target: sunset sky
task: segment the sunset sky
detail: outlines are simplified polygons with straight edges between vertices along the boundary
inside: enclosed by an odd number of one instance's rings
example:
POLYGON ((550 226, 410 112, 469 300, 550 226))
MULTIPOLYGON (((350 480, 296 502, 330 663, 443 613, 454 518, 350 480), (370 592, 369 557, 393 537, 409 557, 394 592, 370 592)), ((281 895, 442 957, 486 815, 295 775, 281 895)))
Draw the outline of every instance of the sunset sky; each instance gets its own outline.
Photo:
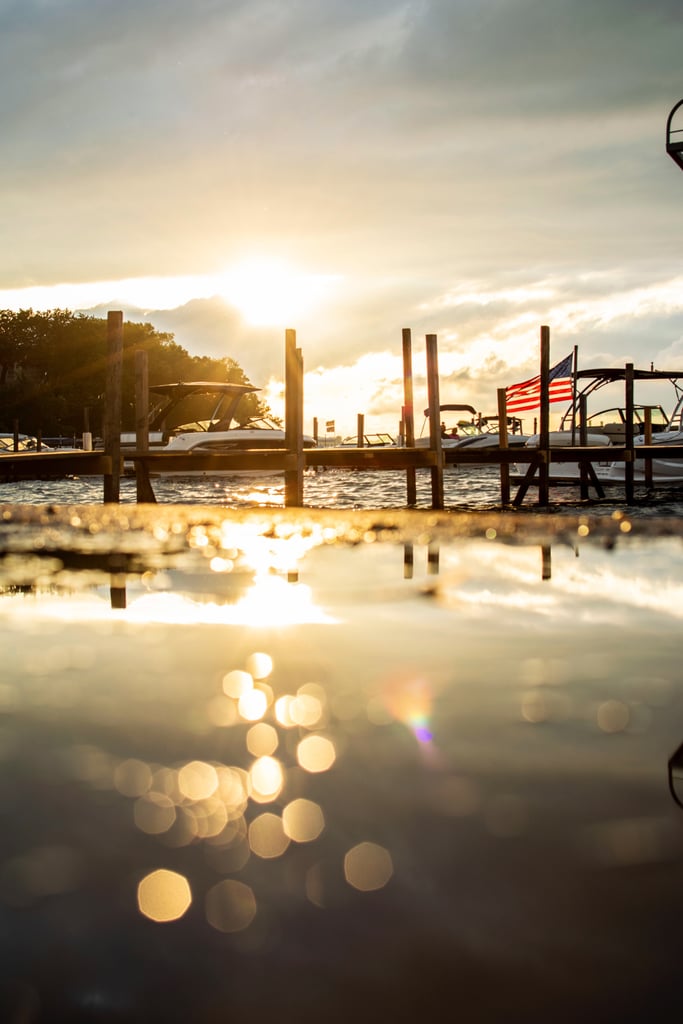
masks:
POLYGON ((556 362, 578 345, 580 367, 625 363, 683 371, 683 272, 680 229, 683 206, 683 173, 664 152, 666 118, 683 93, 683 4, 678 0, 163 0, 0 0, 0 100, 4 133, 0 177, 4 197, 0 254, 0 308, 67 309, 105 314, 110 308, 169 332, 194 355, 232 356, 278 408, 286 327, 295 327, 305 366, 306 421, 335 419, 339 432, 352 434, 361 411, 368 430, 396 430, 402 403, 401 328, 412 328, 416 409, 424 408, 424 334, 438 334, 442 401, 467 402, 487 413, 495 411, 496 389, 537 373, 539 325, 551 326, 551 359, 556 362))

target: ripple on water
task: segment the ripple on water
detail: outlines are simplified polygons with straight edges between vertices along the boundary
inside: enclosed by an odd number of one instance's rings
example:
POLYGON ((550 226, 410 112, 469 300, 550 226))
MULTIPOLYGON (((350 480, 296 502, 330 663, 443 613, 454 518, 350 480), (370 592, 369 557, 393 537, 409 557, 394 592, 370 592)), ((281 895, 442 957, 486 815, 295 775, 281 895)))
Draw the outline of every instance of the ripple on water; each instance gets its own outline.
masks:
MULTIPOLYGON (((399 509, 407 507, 406 474, 401 471, 328 470, 307 471, 304 480, 304 503, 306 507, 344 510, 357 509, 399 509)), ((237 475, 220 478, 157 478, 152 481, 158 503, 209 505, 233 509, 267 507, 284 508, 284 480, 278 476, 237 475)), ((22 504, 99 504, 102 500, 103 487, 101 477, 65 480, 29 481, 0 484, 0 502, 22 504)), ((449 467, 444 474, 445 508, 455 511, 494 511, 500 508, 500 481, 496 467, 476 468, 449 467)), ((589 508, 593 514, 610 513, 626 504, 618 490, 605 500, 581 501, 578 488, 560 488, 550 492, 554 511, 574 513, 577 508, 589 508)), ((683 493, 660 492, 653 498, 644 492, 636 492, 636 503, 628 509, 631 516, 683 516, 683 493)), ((417 509, 431 508, 431 477, 429 471, 417 471, 416 476, 417 509)), ((136 502, 136 486, 134 478, 121 479, 120 499, 123 504, 136 502)), ((535 511, 536 507, 534 492, 530 491, 521 510, 535 511)))

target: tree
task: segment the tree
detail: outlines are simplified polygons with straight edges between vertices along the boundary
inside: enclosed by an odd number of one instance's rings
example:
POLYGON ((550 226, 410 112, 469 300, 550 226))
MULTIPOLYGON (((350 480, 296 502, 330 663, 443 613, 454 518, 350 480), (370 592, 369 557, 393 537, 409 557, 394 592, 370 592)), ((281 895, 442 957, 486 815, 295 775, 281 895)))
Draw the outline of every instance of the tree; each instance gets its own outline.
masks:
MULTIPOLYGON (((17 420, 22 432, 46 436, 77 435, 84 429, 87 415, 89 430, 101 434, 106 381, 107 323, 104 319, 63 310, 36 312, 29 309, 20 311, 0 310, 0 430, 10 431, 17 420)), ((236 360, 192 356, 175 341, 172 334, 159 332, 149 323, 125 322, 123 332, 122 388, 122 429, 133 430, 135 422, 135 351, 147 351, 150 384, 197 380, 249 382, 236 360)), ((240 419, 271 414, 267 406, 254 394, 245 397, 240 407, 240 419)))

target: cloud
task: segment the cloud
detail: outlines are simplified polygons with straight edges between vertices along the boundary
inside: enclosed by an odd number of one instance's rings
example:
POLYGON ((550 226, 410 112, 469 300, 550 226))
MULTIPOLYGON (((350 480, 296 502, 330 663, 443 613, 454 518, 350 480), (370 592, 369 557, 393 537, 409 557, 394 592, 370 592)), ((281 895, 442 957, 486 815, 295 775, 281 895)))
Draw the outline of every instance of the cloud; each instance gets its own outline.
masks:
POLYGON ((668 352, 681 333, 681 308, 675 294, 680 243, 674 226, 683 180, 663 152, 665 116, 679 97, 683 25, 676 0, 376 0, 126 0, 18 0, 4 4, 0 54, 5 244, 0 252, 0 289, 66 282, 100 288, 81 308, 104 309, 109 302, 176 334, 178 342, 198 354, 220 355, 226 345, 258 384, 281 373, 284 327, 296 326, 313 387, 326 380, 339 403, 355 366, 353 396, 395 421, 395 360, 402 327, 411 327, 422 345, 424 333, 437 333, 443 378, 460 400, 488 408, 497 388, 535 363, 539 323, 549 323, 562 350, 578 341, 585 356, 642 362, 668 352), (341 282, 325 304, 279 328, 257 328, 197 283, 250 256, 280 259, 341 282), (175 306, 123 296, 115 283, 156 278, 196 281, 196 290, 179 290, 175 306), (390 368, 368 392, 363 381, 382 352, 390 368))

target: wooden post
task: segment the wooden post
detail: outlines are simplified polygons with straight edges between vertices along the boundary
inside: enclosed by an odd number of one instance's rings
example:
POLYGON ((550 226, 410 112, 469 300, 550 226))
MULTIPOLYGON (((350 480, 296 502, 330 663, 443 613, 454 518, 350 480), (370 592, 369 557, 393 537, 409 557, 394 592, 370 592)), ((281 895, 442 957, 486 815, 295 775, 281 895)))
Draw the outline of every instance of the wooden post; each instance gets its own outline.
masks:
POLYGON ((625 367, 625 446, 627 450, 627 460, 625 464, 625 497, 628 504, 633 503, 634 497, 634 435, 633 431, 634 425, 634 363, 627 363, 625 367))
POLYGON ((285 337, 285 423, 286 447, 290 455, 295 456, 295 468, 285 470, 285 507, 303 507, 303 472, 304 468, 303 445, 303 360, 301 350, 296 347, 296 330, 286 328, 285 337))
POLYGON ((319 436, 318 418, 314 416, 313 421, 313 437, 317 447, 318 444, 319 436))
MULTIPOLYGON (((498 388, 497 393, 499 431, 499 448, 508 450, 507 410, 506 403, 506 388, 498 388)), ((504 507, 510 504, 510 468, 509 463, 501 461, 500 468, 501 505, 504 507)))
MULTIPOLYGON (((648 406, 644 408, 644 443, 647 447, 652 445, 652 408, 648 406)), ((653 474, 652 459, 649 458, 645 460, 645 479, 647 487, 652 487, 653 479, 653 474)))
POLYGON ((104 425, 104 449, 111 459, 111 475, 104 475, 104 503, 118 503, 120 498, 120 474, 121 390, 123 343, 123 313, 119 311, 109 311, 107 319, 107 341, 104 425))
MULTIPOLYGON (((135 407, 136 447, 138 451, 145 452, 149 450, 149 398, 148 359, 147 352, 143 350, 136 350, 135 355, 135 407)), ((135 466, 136 486, 136 497, 138 503, 155 503, 156 501, 147 465, 143 461, 138 461, 135 466)))
POLYGON ((136 448, 141 451, 147 451, 149 447, 149 393, 148 360, 147 352, 143 350, 136 350, 135 355, 135 398, 136 448))
POLYGON ((549 327, 544 325, 540 330, 540 420, 539 443, 539 505, 546 507, 549 503, 549 462, 550 458, 549 427, 550 420, 549 407, 549 356, 550 348, 549 327))
POLYGON ((13 419, 13 449, 16 453, 19 449, 19 423, 18 419, 13 419))
POLYGON ((360 448, 364 447, 364 414, 357 414, 357 446, 360 448))
MULTIPOLYGON (((587 399, 585 395, 581 395, 579 401, 579 444, 583 447, 587 445, 587 399)), ((579 463, 580 483, 580 498, 587 499, 589 495, 588 488, 588 474, 587 465, 582 458, 579 463)))
POLYGON ((431 469, 432 508, 437 509, 444 509, 443 469, 444 465, 440 425, 440 407, 438 361, 437 336, 429 333, 426 337, 427 377, 428 400, 430 427, 430 447, 435 454, 435 465, 431 469))
MULTIPOLYGON (((404 445, 408 448, 415 448, 414 417, 413 378, 412 367, 412 337, 410 328, 403 328, 402 333, 403 367, 404 385, 403 429, 404 445)), ((407 507, 413 507, 417 504, 416 481, 416 472, 415 467, 406 469, 407 507)))

